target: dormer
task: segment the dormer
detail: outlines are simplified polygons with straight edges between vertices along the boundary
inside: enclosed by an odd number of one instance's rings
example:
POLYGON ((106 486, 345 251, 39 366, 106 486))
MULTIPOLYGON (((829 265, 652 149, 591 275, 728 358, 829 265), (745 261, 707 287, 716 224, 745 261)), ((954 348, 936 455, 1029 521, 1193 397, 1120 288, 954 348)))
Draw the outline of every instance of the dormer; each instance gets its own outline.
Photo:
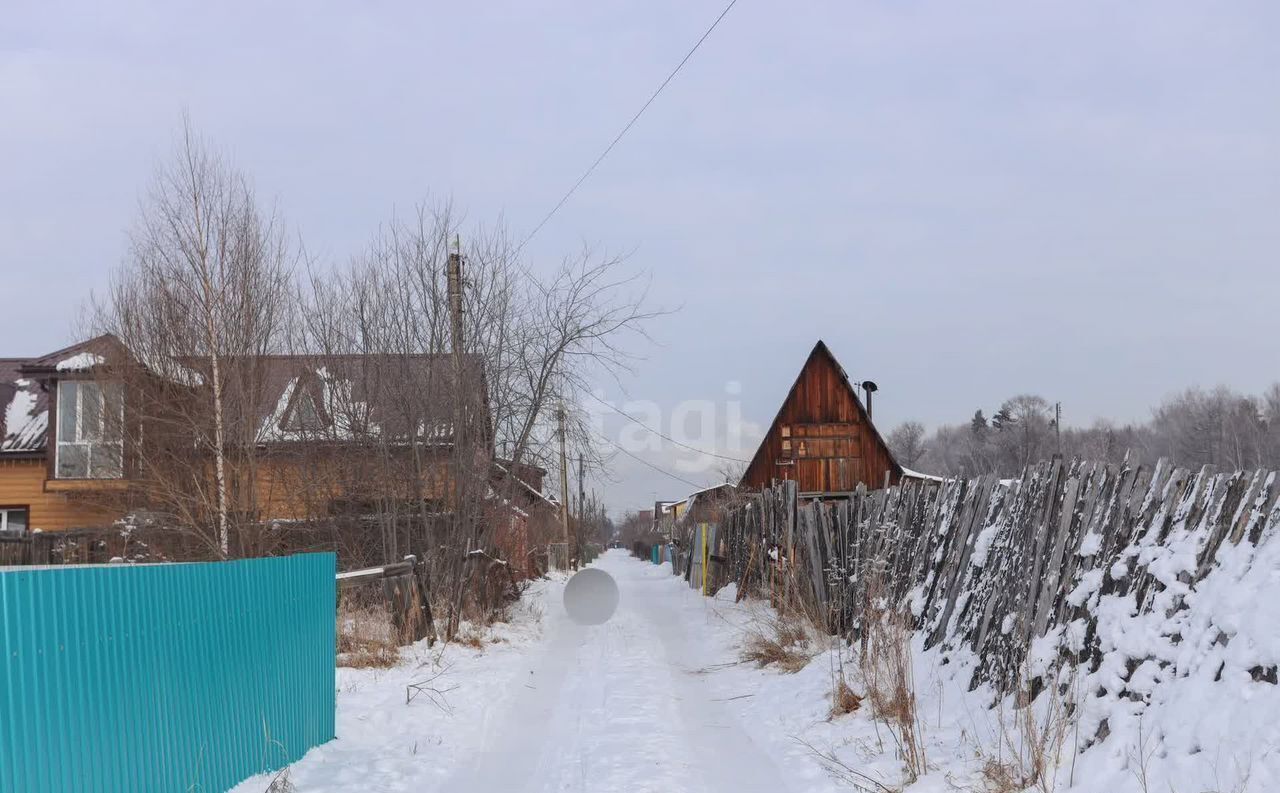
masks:
POLYGON ((21 368, 23 376, 39 383, 48 400, 47 456, 50 482, 121 480, 125 475, 124 446, 124 388, 122 383, 111 379, 106 370, 107 358, 118 351, 120 345, 112 336, 101 336, 25 362, 21 368))

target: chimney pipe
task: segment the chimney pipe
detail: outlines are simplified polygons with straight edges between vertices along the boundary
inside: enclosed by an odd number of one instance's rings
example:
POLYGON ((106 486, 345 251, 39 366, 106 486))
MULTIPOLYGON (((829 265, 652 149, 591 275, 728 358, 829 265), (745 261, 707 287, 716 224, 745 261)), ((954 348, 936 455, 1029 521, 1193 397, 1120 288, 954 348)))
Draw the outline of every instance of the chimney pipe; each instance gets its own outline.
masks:
POLYGON ((865 381, 861 383, 866 395, 866 407, 868 419, 872 419, 872 396, 874 392, 878 390, 878 386, 872 381, 865 381))

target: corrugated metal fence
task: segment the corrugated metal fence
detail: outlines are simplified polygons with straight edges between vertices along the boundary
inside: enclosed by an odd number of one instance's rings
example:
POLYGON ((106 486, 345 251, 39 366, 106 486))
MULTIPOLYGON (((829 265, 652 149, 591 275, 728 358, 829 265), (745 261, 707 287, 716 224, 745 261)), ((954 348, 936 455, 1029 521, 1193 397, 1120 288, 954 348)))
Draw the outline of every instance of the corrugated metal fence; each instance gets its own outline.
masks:
POLYGON ((0 572, 0 646, 4 660, 0 707, 0 789, 19 791, 221 791, 254 774, 281 767, 334 736, 335 676, 335 556, 325 553, 218 563, 9 569, 0 572))

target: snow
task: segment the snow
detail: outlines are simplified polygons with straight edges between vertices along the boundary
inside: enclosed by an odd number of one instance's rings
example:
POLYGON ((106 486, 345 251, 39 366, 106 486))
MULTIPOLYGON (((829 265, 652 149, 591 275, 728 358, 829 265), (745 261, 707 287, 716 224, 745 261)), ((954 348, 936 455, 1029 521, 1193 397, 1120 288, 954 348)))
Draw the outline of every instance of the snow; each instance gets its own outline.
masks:
POLYGON ((75 371, 86 370, 98 365, 104 364, 105 360, 102 356, 87 351, 75 354, 58 362, 55 366, 56 371, 75 371))
POLYGON ((1082 575, 1080 583, 1067 595, 1066 599, 1069 604, 1077 607, 1083 605, 1090 596, 1099 589, 1104 579, 1103 570, 1095 569, 1089 571, 1082 575))
POLYGON ((935 475, 927 474, 910 469, 902 466, 903 477, 909 478, 942 483, 948 481, 945 477, 935 475))
MULTIPOLYGON (((600 627, 581 627, 567 620, 560 602, 564 576, 535 583, 510 623, 493 627, 484 648, 414 646, 398 667, 386 670, 338 670, 338 739, 313 750, 290 770, 297 791, 388 790, 441 791, 761 791, 830 793, 852 790, 846 769, 857 770, 864 788, 923 793, 989 790, 983 769, 1024 742, 1013 695, 1000 700, 985 685, 969 691, 976 658, 964 649, 923 648, 922 636, 911 641, 918 719, 929 769, 908 785, 893 740, 864 705, 851 715, 830 717, 832 678, 842 670, 856 692, 862 690, 853 648, 818 636, 810 639, 814 659, 795 675, 745 664, 738 658, 743 638, 773 616, 766 602, 735 602, 734 586, 706 599, 670 574, 670 565, 655 566, 613 549, 596 562, 618 581, 622 599, 615 618, 600 627), (405 705, 405 685, 438 674, 439 705, 420 697, 405 705)), ((1140 614, 1131 596, 1100 595, 1091 577, 1080 584, 1081 602, 1094 598, 1101 657, 1097 670, 1058 671, 1058 646, 1081 649, 1089 629, 1081 618, 1033 639, 1029 672, 1058 679, 1030 705, 1040 719, 1052 718, 1055 691, 1080 692, 1078 722, 1064 732, 1061 747, 1050 753, 1051 791, 1231 791, 1261 793, 1280 787, 1280 687, 1254 677, 1280 660, 1280 542, 1226 548, 1217 568, 1186 597, 1187 608, 1170 612, 1158 593, 1156 608, 1140 614), (1104 720, 1107 733, 1093 741, 1104 720)), ((242 783, 236 793, 261 793, 270 781, 265 775, 242 783)))
POLYGON ((26 450, 47 428, 48 414, 47 410, 37 411, 38 399, 34 383, 27 379, 19 379, 14 382, 17 388, 5 409, 4 437, 0 439, 0 450, 26 450))
POLYGON ((970 559, 971 565, 975 568, 982 568, 986 563, 990 548, 1000 527, 1000 524, 990 524, 983 528, 975 540, 974 547, 970 559))
POLYGON ((1094 556, 1099 553, 1102 547, 1103 537, 1095 532, 1091 531, 1083 537, 1078 552, 1078 556, 1082 558, 1086 558, 1094 556))
MULTIPOLYGON (((730 601, 703 599, 671 574, 670 564, 657 566, 632 559, 625 551, 611 550, 596 562, 620 584, 621 601, 616 615, 604 626, 582 627, 567 619, 560 601, 564 579, 538 582, 519 605, 520 612, 510 625, 498 625, 482 651, 454 645, 435 652, 420 643, 391 671, 338 669, 338 739, 310 752, 290 770, 298 791, 395 790, 436 791, 570 790, 629 791, 808 790, 786 784, 786 776, 773 762, 773 752, 756 744, 731 696, 751 693, 749 680, 770 677, 771 672, 751 670, 745 679, 715 681, 707 669, 732 653, 735 634, 715 613, 741 610, 730 601), (442 672, 433 685, 443 691, 441 708, 421 698, 405 705, 405 684, 442 672)), ((263 792, 270 779, 264 775, 240 784, 237 793, 263 792)))

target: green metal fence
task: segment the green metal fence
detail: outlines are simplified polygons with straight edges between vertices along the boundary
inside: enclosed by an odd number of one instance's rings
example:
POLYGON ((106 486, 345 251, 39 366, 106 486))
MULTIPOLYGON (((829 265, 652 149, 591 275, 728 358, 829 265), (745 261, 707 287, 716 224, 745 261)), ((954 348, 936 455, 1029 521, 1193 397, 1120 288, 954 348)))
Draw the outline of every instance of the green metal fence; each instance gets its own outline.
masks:
POLYGON ((281 767, 334 736, 335 677, 335 556, 327 553, 217 563, 8 569, 0 571, 0 676, 0 791, 221 791, 254 774, 281 767))

